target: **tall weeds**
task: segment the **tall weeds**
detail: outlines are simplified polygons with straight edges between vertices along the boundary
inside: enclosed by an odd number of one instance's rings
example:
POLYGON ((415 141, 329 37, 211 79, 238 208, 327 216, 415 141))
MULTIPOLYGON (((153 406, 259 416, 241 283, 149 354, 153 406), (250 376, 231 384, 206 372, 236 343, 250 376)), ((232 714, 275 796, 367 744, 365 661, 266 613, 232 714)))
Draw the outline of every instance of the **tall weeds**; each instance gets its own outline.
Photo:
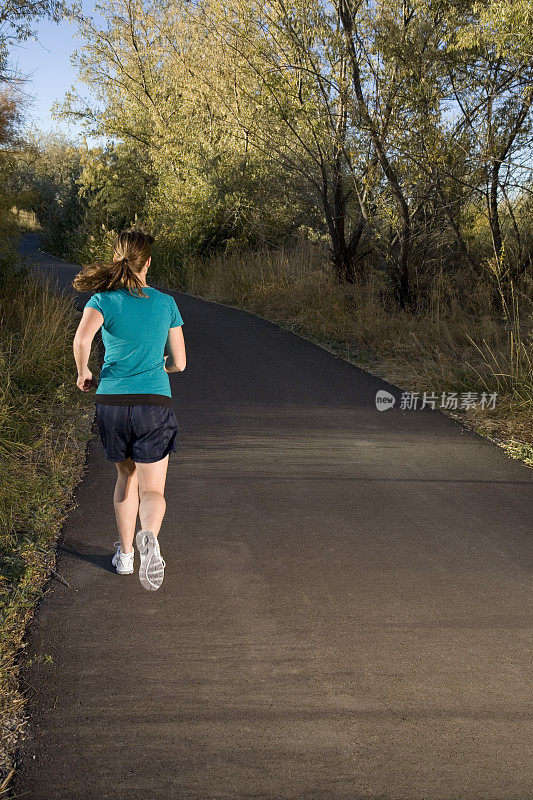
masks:
MULTIPOLYGON (((520 408, 531 409, 533 405, 533 362, 530 354, 533 343, 533 331, 531 311, 528 320, 526 311, 526 322, 522 322, 518 292, 513 281, 508 278, 504 284, 499 270, 495 274, 496 287, 500 300, 507 343, 507 350, 494 351, 484 340, 479 344, 471 340, 478 352, 485 368, 485 373, 490 375, 491 381, 495 382, 499 393, 510 397, 520 408)), ((478 372, 480 380, 486 385, 484 374, 478 372)))
POLYGON ((430 275, 420 276, 419 293, 421 298, 416 313, 398 310, 385 273, 375 266, 353 285, 338 285, 328 263, 328 253, 322 244, 302 240, 295 248, 249 252, 236 250, 202 259, 192 256, 173 263, 172 247, 160 242, 153 258, 152 279, 193 294, 251 310, 322 344, 410 391, 485 391, 498 393, 501 411, 520 416, 520 432, 533 443, 533 430, 526 425, 533 406, 533 372, 531 359, 532 321, 531 287, 524 287, 519 293, 509 280, 488 275, 484 278, 468 268, 452 271, 445 265, 430 275), (494 304, 495 286, 500 299, 499 310, 494 304))
POLYGON ((4 266, 0 273, 0 368, 3 376, 0 385, 0 653, 0 791, 7 786, 12 768, 12 752, 22 724, 23 699, 18 690, 15 658, 23 644, 24 630, 54 564, 54 544, 62 522, 69 508, 71 489, 79 478, 84 461, 84 445, 90 431, 92 409, 75 385, 75 366, 72 353, 72 339, 79 315, 70 299, 54 294, 47 282, 38 281, 23 269, 17 272, 4 266))

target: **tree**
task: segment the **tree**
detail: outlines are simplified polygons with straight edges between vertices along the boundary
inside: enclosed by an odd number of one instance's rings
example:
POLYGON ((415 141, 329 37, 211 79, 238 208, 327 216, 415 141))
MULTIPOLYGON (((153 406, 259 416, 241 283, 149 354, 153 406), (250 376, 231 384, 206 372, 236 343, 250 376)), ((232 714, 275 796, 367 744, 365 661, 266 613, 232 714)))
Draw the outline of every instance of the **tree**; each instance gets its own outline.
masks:
POLYGON ((47 18, 57 22, 61 20, 67 9, 63 0, 8 0, 0 6, 0 83, 19 83, 25 79, 12 71, 8 66, 9 49, 12 45, 26 40, 34 34, 33 23, 39 18, 47 18))
MULTIPOLYGON (((144 212, 152 223, 200 251, 237 241, 249 244, 280 241, 307 218, 328 234, 335 273, 340 281, 354 281, 376 265, 387 268, 400 307, 415 307, 443 265, 449 272, 465 264, 479 271, 487 256, 484 239, 473 232, 472 219, 485 212, 493 250, 500 265, 504 253, 509 266, 527 264, 526 215, 515 213, 519 196, 528 191, 524 157, 530 128, 530 34, 516 30, 527 21, 530 0, 504 1, 502 18, 493 0, 336 0, 331 4, 318 0, 199 0, 169 0, 156 6, 137 0, 106 1, 99 9, 108 16, 107 28, 100 29, 76 7, 75 12, 86 44, 77 57, 81 78, 91 90, 95 103, 71 90, 60 113, 86 122, 88 132, 108 136, 120 144, 118 160, 133 158, 147 177, 144 212)), ((126 162, 116 173, 129 174, 126 162)))

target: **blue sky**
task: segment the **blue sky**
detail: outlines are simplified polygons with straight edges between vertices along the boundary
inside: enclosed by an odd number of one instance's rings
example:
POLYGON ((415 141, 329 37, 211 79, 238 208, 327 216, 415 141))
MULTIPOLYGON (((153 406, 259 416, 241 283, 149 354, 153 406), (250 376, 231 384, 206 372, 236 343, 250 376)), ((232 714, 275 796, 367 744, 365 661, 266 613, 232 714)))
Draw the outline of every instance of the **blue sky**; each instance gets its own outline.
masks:
MULTIPOLYGON (((53 101, 62 99, 66 91, 78 83, 76 68, 70 63, 70 57, 74 50, 81 48, 82 42, 75 23, 65 21, 58 23, 42 20, 33 24, 36 40, 30 39, 10 48, 10 66, 29 76, 29 80, 23 85, 22 90, 26 98, 25 127, 36 127, 45 132, 58 130, 73 138, 81 131, 80 126, 52 119, 50 112, 53 101)), ((84 13, 101 19, 100 15, 96 14, 92 0, 84 0, 83 7, 84 13)), ((88 89, 82 83, 81 90, 84 94, 88 94, 88 89)))

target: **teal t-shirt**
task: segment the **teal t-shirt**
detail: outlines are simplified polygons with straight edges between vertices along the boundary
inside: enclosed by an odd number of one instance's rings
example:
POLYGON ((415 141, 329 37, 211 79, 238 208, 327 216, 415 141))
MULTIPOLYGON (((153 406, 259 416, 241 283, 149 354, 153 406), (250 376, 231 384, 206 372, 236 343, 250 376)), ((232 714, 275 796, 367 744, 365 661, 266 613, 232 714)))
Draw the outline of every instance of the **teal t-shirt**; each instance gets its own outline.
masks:
POLYGON ((149 286, 142 289, 147 298, 131 294, 127 288, 96 292, 84 306, 95 308, 101 312, 104 319, 101 330, 105 351, 105 357, 96 394, 154 394, 171 396, 169 377, 164 368, 164 351, 170 328, 183 325, 183 320, 173 297, 149 286))

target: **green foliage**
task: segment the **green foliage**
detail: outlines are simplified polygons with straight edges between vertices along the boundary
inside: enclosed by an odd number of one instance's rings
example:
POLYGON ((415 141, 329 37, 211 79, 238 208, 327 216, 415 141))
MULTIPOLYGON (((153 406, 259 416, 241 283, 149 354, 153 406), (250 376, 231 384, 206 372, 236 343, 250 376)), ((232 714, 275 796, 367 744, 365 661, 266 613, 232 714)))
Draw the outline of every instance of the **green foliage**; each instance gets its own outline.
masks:
POLYGON ((73 57, 95 103, 73 88, 55 110, 59 117, 84 121, 87 132, 108 138, 106 147, 73 147, 66 143, 38 143, 39 156, 28 162, 19 186, 23 199, 37 208, 55 252, 80 261, 76 253, 97 252, 108 236, 138 220, 148 226, 180 263, 196 254, 286 244, 302 224, 329 236, 331 257, 340 282, 380 269, 391 285, 401 279, 414 309, 442 272, 476 268, 481 275, 490 260, 504 258, 512 279, 521 280, 531 268, 528 142, 531 132, 530 0, 450 3, 446 0, 365 0, 361 3, 294 0, 290 3, 207 0, 197 5, 184 0, 156 6, 141 0, 104 0, 96 8, 107 20, 102 28, 77 5, 70 16, 78 23, 84 44, 73 57))
POLYGON ((50 134, 28 133, 25 145, 14 152, 15 168, 10 179, 9 188, 15 204, 21 208, 34 211, 39 222, 44 228, 43 245, 44 249, 52 249, 58 256, 68 252, 68 239, 73 231, 77 231, 84 220, 86 203, 79 193, 79 180, 82 170, 82 150, 62 135, 50 134))
POLYGON ((152 163, 146 149, 130 141, 116 143, 111 141, 104 147, 95 147, 89 150, 83 150, 80 155, 81 171, 77 182, 79 187, 79 196, 85 204, 84 227, 87 231, 94 231, 103 227, 109 230, 120 230, 128 226, 145 207, 151 192, 158 185, 152 163))
POLYGON ((533 5, 530 0, 479 0, 470 5, 471 12, 468 21, 458 29, 455 37, 458 46, 475 50, 487 46, 494 49, 498 57, 511 58, 516 61, 522 61, 530 59, 533 53, 533 5))

